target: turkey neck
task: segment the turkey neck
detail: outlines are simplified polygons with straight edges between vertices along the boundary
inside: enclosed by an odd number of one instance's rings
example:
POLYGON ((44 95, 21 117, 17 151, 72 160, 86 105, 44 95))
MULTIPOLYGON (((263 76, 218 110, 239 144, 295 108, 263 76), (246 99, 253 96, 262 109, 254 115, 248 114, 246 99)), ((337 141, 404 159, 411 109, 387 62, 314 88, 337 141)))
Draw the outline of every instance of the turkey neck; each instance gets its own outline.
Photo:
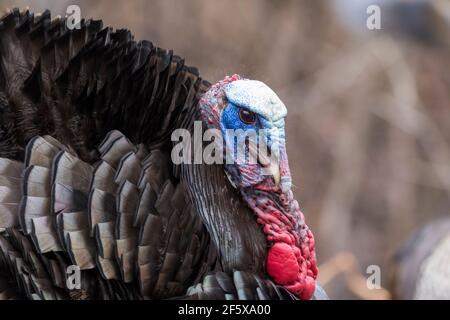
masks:
MULTIPOLYGON (((190 198, 217 249, 220 266, 224 272, 231 272, 235 270, 246 271, 262 276, 266 274, 265 270, 267 251, 267 242, 261 226, 257 224, 254 214, 237 190, 232 187, 225 173, 224 166, 219 164, 182 164, 180 175, 184 182, 190 198)), ((193 107, 185 116, 182 127, 191 131, 191 136, 194 137, 194 121, 201 118, 197 107, 193 107)), ((195 144, 191 141, 194 147, 204 147, 199 144, 195 144)))
POLYGON ((265 263, 267 252, 267 242, 261 228, 255 221, 254 213, 250 210, 237 191, 232 188, 226 176, 222 165, 183 165, 182 170, 183 177, 187 183, 189 194, 194 205, 217 248, 221 266, 225 272, 230 272, 234 269, 236 270, 249 271, 261 275, 265 274, 265 263))

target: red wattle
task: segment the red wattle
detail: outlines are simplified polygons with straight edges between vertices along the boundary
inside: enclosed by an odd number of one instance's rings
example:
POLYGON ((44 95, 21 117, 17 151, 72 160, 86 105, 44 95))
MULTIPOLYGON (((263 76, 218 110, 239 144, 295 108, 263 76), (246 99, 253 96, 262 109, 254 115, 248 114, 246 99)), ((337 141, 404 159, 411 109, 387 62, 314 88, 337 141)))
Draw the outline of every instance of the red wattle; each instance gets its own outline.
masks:
POLYGON ((297 261, 297 259, 291 246, 287 244, 282 242, 278 242, 273 245, 270 249, 268 253, 267 262, 267 271, 270 277, 271 277, 279 284, 284 286, 295 283, 298 277, 298 273, 300 272, 300 267, 297 261))
MULTIPOLYGON (((246 193, 244 196, 251 207, 257 215, 257 222, 262 225, 269 247, 266 263, 266 270, 269 276, 273 279, 275 283, 285 288, 300 299, 305 300, 311 299, 314 293, 317 275, 317 269, 315 251, 315 244, 313 235, 305 223, 303 215, 299 208, 298 204, 293 198, 292 191, 287 194, 278 193, 277 190, 272 190, 266 198, 261 194, 246 193), (278 199, 272 197, 275 193, 278 197, 278 199)), ((266 190, 258 185, 258 190, 266 190)))

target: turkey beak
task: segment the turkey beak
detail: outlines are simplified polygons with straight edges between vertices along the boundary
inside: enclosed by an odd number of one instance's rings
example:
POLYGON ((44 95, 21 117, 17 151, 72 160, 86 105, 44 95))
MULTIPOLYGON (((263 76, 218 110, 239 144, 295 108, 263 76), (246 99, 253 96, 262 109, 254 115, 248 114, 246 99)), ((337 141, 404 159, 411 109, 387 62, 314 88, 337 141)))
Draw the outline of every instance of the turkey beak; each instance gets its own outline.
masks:
POLYGON ((274 181, 277 186, 280 186, 283 193, 287 193, 291 190, 292 184, 292 180, 290 172, 286 147, 284 130, 280 131, 282 132, 278 132, 278 138, 275 145, 272 145, 272 153, 270 157, 264 159, 267 164, 266 169, 273 177, 274 181))
POLYGON ((291 190, 292 186, 292 180, 289 166, 287 154, 285 145, 284 144, 280 151, 279 170, 280 170, 281 182, 281 188, 284 193, 288 193, 291 190))
POLYGON ((279 158, 266 157, 265 158, 260 160, 262 164, 263 164, 267 174, 273 175, 272 176, 274 180, 275 184, 275 185, 279 186, 281 179, 281 175, 280 171, 279 158))
POLYGON ((269 168, 270 169, 268 169, 270 173, 273 177, 275 184, 278 185, 280 184, 281 178, 280 169, 278 163, 272 164, 274 163, 270 163, 269 168))
POLYGON ((258 148, 256 144, 250 143, 249 146, 249 150, 254 159, 258 159, 259 164, 263 167, 263 175, 270 175, 273 177, 274 181, 277 186, 280 184, 281 179, 281 175, 279 159, 280 158, 276 157, 269 156, 264 152, 258 152, 258 148))

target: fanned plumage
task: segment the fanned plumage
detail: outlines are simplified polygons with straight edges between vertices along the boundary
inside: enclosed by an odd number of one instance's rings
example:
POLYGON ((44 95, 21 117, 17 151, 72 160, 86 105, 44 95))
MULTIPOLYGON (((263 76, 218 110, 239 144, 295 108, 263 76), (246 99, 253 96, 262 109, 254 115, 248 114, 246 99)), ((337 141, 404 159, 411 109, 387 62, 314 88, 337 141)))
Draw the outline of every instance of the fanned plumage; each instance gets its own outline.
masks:
POLYGON ((37 19, 28 11, 21 13, 16 9, 1 20, 0 32, 1 62, 0 100, 3 117, 0 126, 4 148, 0 151, 9 158, 20 159, 24 153, 23 149, 29 140, 37 136, 50 135, 75 150, 81 159, 91 162, 98 156, 93 152, 110 130, 118 129, 136 144, 144 143, 146 147, 164 145, 170 137, 173 128, 181 127, 187 113, 192 112, 192 108, 209 85, 200 79, 196 69, 184 66, 184 61, 171 52, 156 47, 148 41, 135 42, 128 30, 114 31, 110 28, 103 28, 101 21, 82 21, 80 29, 68 30, 64 19, 51 21, 50 13, 46 11, 37 19))
MULTIPOLYGON (((214 263, 214 250, 207 250, 210 245, 209 239, 199 218, 193 211, 181 183, 176 183, 167 166, 159 162, 166 159, 155 148, 148 157, 125 151, 130 149, 138 151, 122 134, 116 131, 109 136, 117 136, 112 142, 107 138, 99 148, 104 150, 102 157, 94 167, 66 151, 64 146, 60 145, 56 149, 49 148, 45 138, 34 138, 27 147, 25 158, 30 159, 28 167, 20 175, 20 168, 25 167, 18 162, 2 158, 0 168, 6 168, 18 181, 17 191, 24 190, 21 212, 23 224, 21 229, 11 229, 20 225, 3 225, 7 230, 2 251, 4 255, 33 253, 33 263, 39 263, 39 275, 27 270, 31 277, 23 281, 33 286, 34 276, 49 292, 37 293, 25 287, 27 296, 32 298, 47 299, 57 298, 54 288, 64 290, 65 271, 68 265, 77 265, 82 272, 90 270, 93 278, 98 277, 97 284, 106 281, 129 283, 140 297, 162 298, 183 294, 191 283, 208 270, 203 263, 206 256, 210 269, 214 263), (164 174, 143 169, 143 158, 147 166, 167 170, 164 174), (123 145, 124 140, 129 146, 125 148, 104 147, 104 144, 123 145), (39 162, 34 160, 50 157, 50 150, 53 157, 52 161, 39 162), (26 246, 17 248, 15 239, 20 239, 26 246), (138 184, 141 180, 146 182, 141 184, 143 188, 139 189, 138 184), (161 186, 161 177, 168 177, 161 186), (159 192, 153 191, 151 185, 156 186, 159 192), (47 165, 51 167, 42 167, 37 164, 47 165), (28 233, 32 242, 27 240, 28 233), (38 183, 42 188, 35 188, 38 183)), ((20 211, 17 207, 10 215, 18 216, 20 211)), ((87 296, 93 295, 92 288, 87 288, 87 296)), ((16 196, 17 204, 22 201, 16 196)))
MULTIPOLYGON (((257 232, 248 236, 239 252, 217 251, 217 245, 230 235, 205 227, 204 204, 223 193, 226 197, 210 209, 236 212, 242 206, 236 193, 227 184, 222 168, 214 168, 211 175, 187 173, 170 161, 171 135, 174 129, 191 127, 193 119, 198 116, 197 103, 211 85, 201 79, 195 68, 185 66, 183 59, 146 41, 135 42, 129 31, 104 28, 101 21, 81 20, 80 29, 68 30, 64 19, 51 20, 49 10, 38 16, 15 9, 0 20, 0 299, 155 299, 179 297, 190 299, 267 299, 294 298, 260 275, 264 263, 258 262, 267 248, 259 243, 256 256, 246 256, 247 243, 262 239, 256 224, 250 226, 248 230, 257 232), (67 288, 67 268, 75 264, 81 271, 81 288, 67 288), (199 182, 221 184, 204 193, 212 198, 205 201, 199 182), (230 271, 230 264, 223 264, 224 256, 236 265, 248 268, 248 272, 230 271), (200 203, 194 204, 195 197, 203 197, 200 203)), ((244 223, 254 222, 245 207, 244 223)), ((210 221, 224 219, 211 213, 210 221)), ((236 221, 225 225, 233 226, 236 221)))

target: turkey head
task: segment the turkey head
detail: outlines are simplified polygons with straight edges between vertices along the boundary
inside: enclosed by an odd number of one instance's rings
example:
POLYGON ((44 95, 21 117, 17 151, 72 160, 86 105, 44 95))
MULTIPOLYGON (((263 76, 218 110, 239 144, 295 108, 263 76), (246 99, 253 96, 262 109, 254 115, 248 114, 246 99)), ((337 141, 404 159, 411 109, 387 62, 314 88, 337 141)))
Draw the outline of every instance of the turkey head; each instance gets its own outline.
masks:
MULTIPOLYGON (((233 231, 233 236, 251 237, 251 233, 256 232, 264 235, 254 240, 253 246, 263 246, 265 250, 250 253, 244 252, 244 260, 248 260, 246 255, 255 255, 257 262, 273 280, 301 299, 310 299, 314 292, 317 273, 313 234, 306 225, 302 214, 291 190, 291 179, 285 142, 285 119, 287 112, 285 105, 273 91, 262 82, 243 79, 235 74, 212 86, 204 95, 200 101, 199 106, 202 120, 207 124, 208 128, 217 130, 222 134, 223 140, 217 139, 224 152, 224 171, 230 183, 237 191, 253 215, 253 225, 260 225, 258 230, 243 230, 237 222, 237 230, 233 231)), ((222 241, 218 245, 219 249, 230 243, 222 241)), ((208 217, 206 223, 207 227, 215 217, 208 217)), ((238 243, 236 250, 241 250, 242 244, 238 243)), ((232 232, 226 228, 222 232, 232 232)), ((232 264, 232 268, 238 267, 232 264)))

